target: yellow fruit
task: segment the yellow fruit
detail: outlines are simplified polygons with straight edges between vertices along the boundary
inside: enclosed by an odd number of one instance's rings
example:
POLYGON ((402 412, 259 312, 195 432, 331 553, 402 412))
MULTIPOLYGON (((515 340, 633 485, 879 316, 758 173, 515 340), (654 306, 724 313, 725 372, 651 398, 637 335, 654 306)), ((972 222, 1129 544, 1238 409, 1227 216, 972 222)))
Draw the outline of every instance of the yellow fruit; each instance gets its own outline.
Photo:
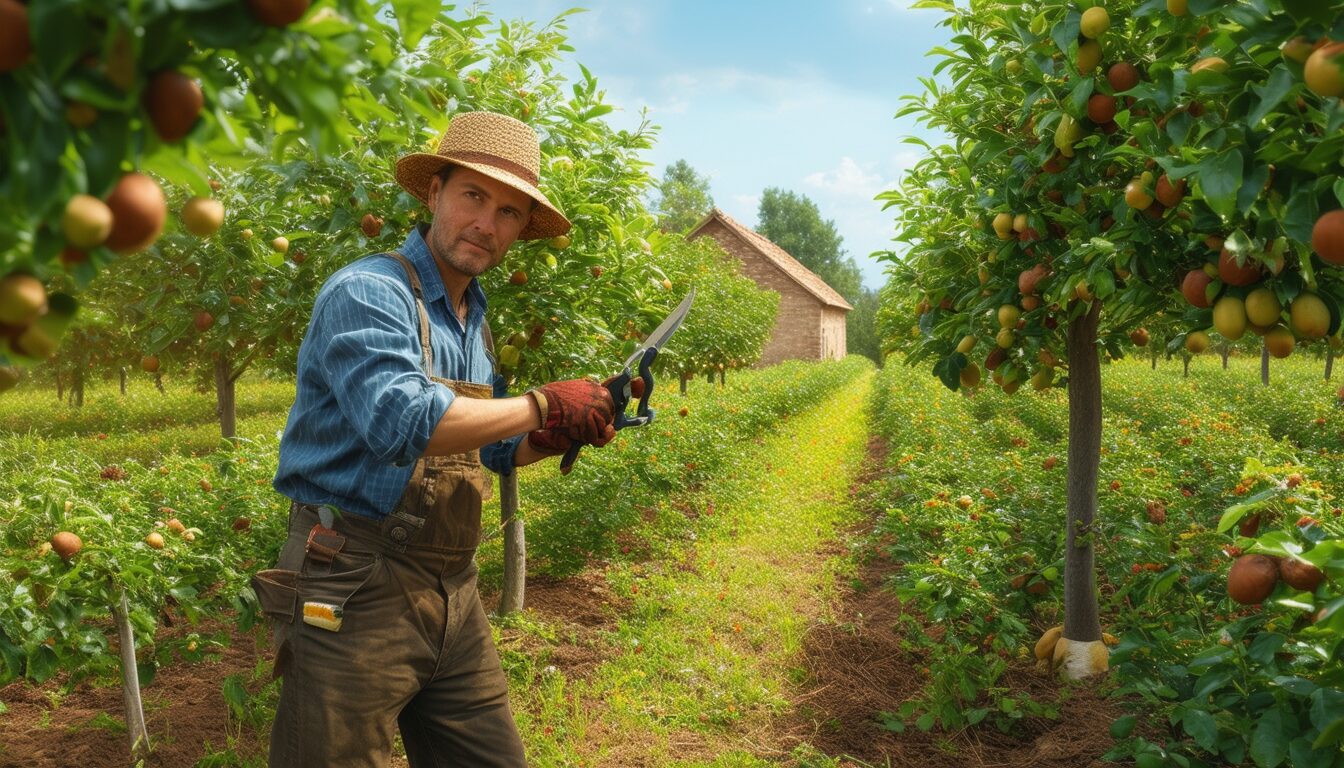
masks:
POLYGON ((1095 40, 1088 40, 1079 46, 1077 57, 1077 65, 1079 72, 1086 75, 1092 73, 1101 62, 1103 57, 1103 52, 1099 43, 1095 40))
POLYGON ((1056 644, 1062 635, 1063 628, 1062 625, 1046 630, 1036 644, 1034 650, 1035 657, 1039 660, 1045 660, 1050 659, 1053 655, 1056 644))
POLYGON ((1313 92, 1325 97, 1344 97, 1344 42, 1333 42, 1315 50, 1307 60, 1304 71, 1304 78, 1307 85, 1313 92))
POLYGON ((1251 324, 1259 326, 1272 326, 1279 321, 1282 309, 1280 302, 1272 289, 1262 287, 1251 291, 1245 299, 1245 309, 1247 317, 1251 324))
POLYGON ((111 210, 101 199, 85 194, 77 194, 69 200, 62 216, 62 230, 68 245, 81 250, 89 250, 102 244, 111 232, 113 224, 113 215, 111 210))
POLYGON ((1330 313, 1324 302, 1315 294, 1303 292, 1290 304, 1290 326, 1297 337, 1303 339, 1319 339, 1327 336, 1330 324, 1330 313))
POLYGON ((145 539, 145 543, 150 547, 154 549, 163 549, 166 544, 162 535, 156 531, 155 531, 148 534, 145 539))
POLYGON ((15 340, 13 344, 14 350, 28 357, 38 360, 45 360, 51 357, 56 351, 58 344, 42 327, 36 324, 31 324, 15 340))
POLYGON ((1015 340, 1015 333, 1012 328, 1004 327, 996 334, 996 343, 998 347, 1005 349, 1011 348, 1015 340))
POLYGON ((224 217, 224 208, 222 203, 211 198, 193 197, 183 206, 181 214, 184 227, 188 232, 199 237, 206 237, 217 231, 222 225, 224 217))
POLYGON ((1229 63, 1224 59, 1216 56, 1203 58, 1190 67, 1190 73, 1193 74, 1204 71, 1210 71, 1220 73, 1226 72, 1229 68, 1229 63))
POLYGON ((972 388, 978 386, 981 380, 981 372, 979 366, 974 363, 970 363, 960 372, 960 382, 963 387, 972 388))
POLYGON ((1295 348, 1295 340, 1291 332, 1284 325, 1278 325, 1264 335, 1263 342, 1271 357, 1281 359, 1289 357, 1295 348))
POLYGON ((1166 0, 1167 9, 1170 14, 1176 16, 1184 16, 1188 14, 1188 0, 1166 0))
POLYGON ((1110 25, 1110 16, 1104 7, 1092 7, 1083 12, 1080 22, 1080 32, 1084 37, 1094 40, 1106 31, 1110 25))
POLYGON ((1031 378, 1030 382, 1034 390, 1041 391, 1050 388, 1053 382, 1054 374, 1054 368, 1045 367, 1038 370, 1031 378))
POLYGON ((42 282, 30 275, 19 273, 13 273, 0 280, 0 324, 23 327, 30 324, 47 311, 47 294, 42 282))
POLYGON ((976 345, 976 338, 971 335, 966 335, 959 343, 956 348, 956 351, 964 354, 968 354, 973 350, 976 345))
POLYGON ((1078 300, 1085 301, 1091 301, 1094 297, 1087 282, 1084 280, 1080 280, 1075 287, 1075 295, 1078 300))
POLYGON ((550 239, 551 247, 561 250, 568 248, 571 243, 571 238, 567 235, 558 235, 550 239))
POLYGON ((998 213, 994 219, 992 225, 999 239, 1006 240, 1011 238, 1012 227, 1014 216, 1009 213, 998 213))
POLYGON ((1012 226, 1012 230, 1019 233, 1023 232, 1028 226, 1028 217, 1026 213, 1021 213, 1014 216, 1012 226))
POLYGON ((1198 354, 1204 352, 1209 346, 1211 341, 1209 335, 1203 331, 1193 331, 1186 336, 1185 345, 1186 350, 1193 354, 1198 354))
POLYGON ((287 238, 283 236, 278 236, 271 241, 271 247, 276 251, 280 253, 286 253, 289 249, 289 242, 287 238))
POLYGON ((1236 341, 1244 335, 1247 325, 1247 316, 1243 299, 1231 296, 1225 296, 1217 301, 1214 306, 1212 316, 1213 325, 1220 335, 1230 341, 1236 341))
POLYGON ((1082 137, 1084 132, 1078 121, 1066 114, 1061 117, 1054 135, 1054 144, 1064 157, 1074 157, 1073 145, 1082 137))
POLYGON ((1011 329, 1015 327, 1020 317, 1020 311, 1016 306, 1009 304, 1004 304, 999 307, 997 314, 997 319, 1001 328, 1007 329, 1011 329))

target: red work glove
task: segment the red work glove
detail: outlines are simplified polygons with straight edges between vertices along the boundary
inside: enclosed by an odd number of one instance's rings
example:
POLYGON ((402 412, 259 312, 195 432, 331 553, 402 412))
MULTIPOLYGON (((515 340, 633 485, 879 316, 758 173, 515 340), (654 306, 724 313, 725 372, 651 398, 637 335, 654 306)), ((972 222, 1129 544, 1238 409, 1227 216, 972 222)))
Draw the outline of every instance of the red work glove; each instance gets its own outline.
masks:
POLYGON ((541 454, 548 456, 563 455, 572 444, 572 440, 557 430, 551 429, 544 429, 530 432, 527 437, 527 444, 541 454))
POLYGON ((574 379, 550 383, 529 391, 537 403, 542 415, 542 430, 558 430, 564 437, 601 447, 614 437, 614 404, 608 390, 597 382, 586 379, 574 379))

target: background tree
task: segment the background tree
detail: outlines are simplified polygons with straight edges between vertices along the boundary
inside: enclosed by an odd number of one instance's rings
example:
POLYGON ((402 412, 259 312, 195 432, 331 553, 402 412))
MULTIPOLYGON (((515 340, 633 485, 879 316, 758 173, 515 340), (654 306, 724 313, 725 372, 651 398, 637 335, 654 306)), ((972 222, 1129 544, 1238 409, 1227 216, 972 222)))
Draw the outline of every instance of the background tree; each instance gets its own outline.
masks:
POLYGON ((851 301, 853 309, 846 317, 847 329, 846 334, 848 353, 866 356, 879 364, 882 364, 881 341, 877 328, 877 313, 880 305, 878 292, 863 287, 856 298, 851 301))
POLYGON ((709 185, 709 178, 698 173, 682 158, 665 168, 663 179, 658 185, 658 198, 653 206, 658 213, 658 226, 664 232, 684 234, 708 214, 714 204, 709 185))
POLYGON ((847 256, 841 246, 843 241, 832 221, 822 219, 817 205, 805 196, 777 188, 767 188, 763 193, 758 210, 757 231, 787 252, 834 289, 851 304, 856 301, 862 288, 861 274, 853 259, 847 256))

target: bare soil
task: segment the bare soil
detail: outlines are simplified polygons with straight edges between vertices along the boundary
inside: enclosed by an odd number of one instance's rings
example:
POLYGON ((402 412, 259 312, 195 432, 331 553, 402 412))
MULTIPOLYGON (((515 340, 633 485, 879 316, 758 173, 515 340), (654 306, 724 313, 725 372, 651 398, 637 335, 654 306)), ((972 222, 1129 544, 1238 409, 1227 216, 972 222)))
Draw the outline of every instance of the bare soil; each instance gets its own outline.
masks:
MULTIPOLYGON (((873 766, 946 768, 1090 768, 1109 764, 1099 758, 1114 745, 1109 733, 1110 722, 1125 713, 1113 702, 1086 685, 1064 690, 1055 678, 1041 675, 1024 662, 1008 671, 1000 682, 1012 692, 1027 692, 1038 702, 1060 701, 1060 719, 1029 718, 1009 735, 985 724, 951 733, 936 730, 925 733, 909 727, 901 734, 882 727, 878 713, 895 713, 904 702, 919 695, 928 680, 922 660, 902 647, 903 633, 896 628, 904 610, 897 598, 882 586, 902 566, 873 551, 863 560, 853 584, 843 590, 830 618, 813 624, 804 641, 804 663, 809 676, 795 700, 795 712, 778 723, 778 736, 785 746, 806 743, 826 754, 873 766)), ((869 458, 854 490, 861 499, 865 486, 885 464, 885 446, 876 438, 869 443, 869 458)), ((937 637, 940 627, 923 621, 923 631, 937 637)))

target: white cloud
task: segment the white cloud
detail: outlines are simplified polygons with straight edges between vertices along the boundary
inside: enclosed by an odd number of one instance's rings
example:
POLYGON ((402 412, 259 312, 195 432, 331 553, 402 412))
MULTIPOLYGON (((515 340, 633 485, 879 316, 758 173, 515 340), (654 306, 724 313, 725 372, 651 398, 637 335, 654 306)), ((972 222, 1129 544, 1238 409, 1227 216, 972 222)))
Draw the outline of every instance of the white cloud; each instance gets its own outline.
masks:
POLYGON ((856 198, 871 199, 889 186, 879 174, 867 171, 848 155, 841 159, 839 167, 828 171, 815 172, 804 177, 803 182, 805 186, 843 198, 856 198))

